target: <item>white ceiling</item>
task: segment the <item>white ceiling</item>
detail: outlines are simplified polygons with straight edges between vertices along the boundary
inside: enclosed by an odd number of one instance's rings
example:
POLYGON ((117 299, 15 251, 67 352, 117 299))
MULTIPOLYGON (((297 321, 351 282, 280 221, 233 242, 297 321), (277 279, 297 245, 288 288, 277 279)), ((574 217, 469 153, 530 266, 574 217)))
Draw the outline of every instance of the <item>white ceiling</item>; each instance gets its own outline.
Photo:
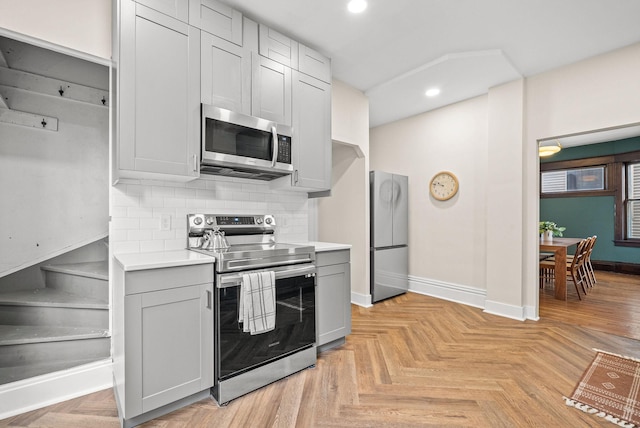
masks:
POLYGON ((367 93, 370 103, 370 127, 376 126, 486 93, 490 87, 524 76, 529 76, 635 43, 640 41, 640 0, 368 0, 368 8, 360 16, 347 13, 345 0, 222 0, 246 15, 302 42, 332 58, 333 77, 367 93), (437 98, 426 98, 423 93, 432 86, 438 86, 443 90, 437 98))
POLYGON ((598 130, 591 130, 587 132, 569 135, 559 136, 551 138, 538 141, 541 146, 550 145, 555 145, 556 142, 559 142, 563 148, 614 141, 640 136, 640 123, 625 126, 598 130))

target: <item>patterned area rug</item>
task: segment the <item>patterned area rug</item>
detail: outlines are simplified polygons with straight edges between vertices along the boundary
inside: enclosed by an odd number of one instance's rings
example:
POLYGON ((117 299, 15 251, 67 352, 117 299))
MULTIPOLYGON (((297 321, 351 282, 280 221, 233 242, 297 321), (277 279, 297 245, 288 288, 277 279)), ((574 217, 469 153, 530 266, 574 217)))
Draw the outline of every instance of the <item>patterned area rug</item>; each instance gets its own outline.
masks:
POLYGON ((564 397, 567 405, 572 406, 584 411, 604 418, 620 426, 629 428, 638 426, 640 422, 640 404, 639 400, 640 384, 640 360, 598 351, 590 366, 584 373, 570 398, 564 397))

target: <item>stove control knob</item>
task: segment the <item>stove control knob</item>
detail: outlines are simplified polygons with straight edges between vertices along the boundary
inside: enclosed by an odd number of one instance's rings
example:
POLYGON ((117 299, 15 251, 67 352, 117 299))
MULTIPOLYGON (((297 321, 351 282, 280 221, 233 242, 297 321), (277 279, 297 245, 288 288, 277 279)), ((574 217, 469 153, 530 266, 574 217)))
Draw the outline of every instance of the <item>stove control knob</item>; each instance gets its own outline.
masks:
POLYGON ((259 218, 256 218, 256 223, 259 225, 263 223, 263 219, 261 217, 257 217, 259 218))
POLYGON ((271 217, 267 217, 265 220, 265 222, 268 226, 269 225, 272 223, 273 219, 271 217))
POLYGON ((198 217, 195 217, 193 221, 195 225, 200 225, 202 222, 202 218, 198 217))
POLYGON ((207 217, 206 220, 207 225, 212 225, 214 222, 214 218, 212 217, 207 217))

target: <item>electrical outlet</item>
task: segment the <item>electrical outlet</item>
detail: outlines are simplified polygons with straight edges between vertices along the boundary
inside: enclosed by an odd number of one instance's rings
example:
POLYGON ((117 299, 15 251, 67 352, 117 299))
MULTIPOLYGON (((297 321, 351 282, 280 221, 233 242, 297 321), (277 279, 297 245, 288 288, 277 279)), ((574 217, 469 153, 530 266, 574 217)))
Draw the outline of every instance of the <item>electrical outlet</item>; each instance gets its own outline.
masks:
POLYGON ((171 228, 171 215, 169 214, 161 214, 160 230, 165 231, 169 231, 171 228))

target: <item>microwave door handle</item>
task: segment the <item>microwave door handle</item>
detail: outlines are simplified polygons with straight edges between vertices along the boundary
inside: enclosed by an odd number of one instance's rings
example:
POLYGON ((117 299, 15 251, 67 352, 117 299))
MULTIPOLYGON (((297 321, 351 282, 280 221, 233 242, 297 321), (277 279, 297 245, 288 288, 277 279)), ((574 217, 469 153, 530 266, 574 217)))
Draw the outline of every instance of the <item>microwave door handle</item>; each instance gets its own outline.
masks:
POLYGON ((272 126, 271 131, 272 129, 273 143, 272 166, 273 167, 275 167, 277 161, 278 147, 278 136, 277 131, 275 126, 272 126))

